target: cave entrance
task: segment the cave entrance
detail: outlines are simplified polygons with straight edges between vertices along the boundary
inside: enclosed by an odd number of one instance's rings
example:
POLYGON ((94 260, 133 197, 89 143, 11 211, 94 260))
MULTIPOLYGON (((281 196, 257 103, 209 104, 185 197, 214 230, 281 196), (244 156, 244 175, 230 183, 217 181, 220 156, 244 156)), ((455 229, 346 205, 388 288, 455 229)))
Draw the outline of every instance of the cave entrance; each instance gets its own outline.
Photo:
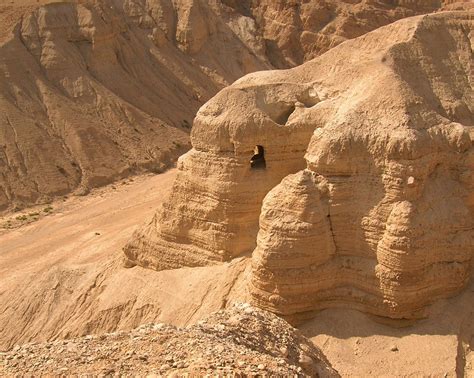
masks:
POLYGON ((256 145, 254 149, 254 154, 250 160, 250 164, 252 169, 265 169, 266 167, 266 163, 264 155, 264 147, 260 145, 256 145))

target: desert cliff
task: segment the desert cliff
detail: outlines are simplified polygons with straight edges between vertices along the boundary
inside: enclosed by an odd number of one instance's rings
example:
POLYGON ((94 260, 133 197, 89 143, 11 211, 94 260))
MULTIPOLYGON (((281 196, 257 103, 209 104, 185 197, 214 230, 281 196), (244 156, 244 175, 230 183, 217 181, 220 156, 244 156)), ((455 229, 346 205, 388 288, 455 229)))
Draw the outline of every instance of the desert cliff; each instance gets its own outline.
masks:
MULTIPOLYGON (((191 350, 186 333, 169 332, 174 343, 166 344, 159 333, 131 340, 139 330, 129 331, 144 324, 165 323, 182 328, 195 324, 215 311, 232 308, 233 303, 250 302, 247 282, 252 273, 251 258, 235 258, 230 262, 210 266, 157 271, 136 266, 128 270, 120 265, 118 252, 142 219, 150 217, 172 188, 176 168, 159 175, 151 174, 94 189, 89 195, 54 201, 51 213, 30 224, 0 232, 0 368, 18 372, 39 369, 53 373, 67 366, 73 371, 84 371, 92 366, 98 375, 105 366, 116 371, 145 370, 152 372, 166 364, 171 375, 176 368, 174 364, 191 363, 190 359, 181 355, 183 350, 191 350), (172 350, 173 362, 168 362, 161 352, 163 346, 172 350), (49 344, 21 346, 29 342, 49 344), (54 366, 49 365, 48 359, 59 362, 54 366), (150 356, 148 364, 141 358, 150 356)), ((424 375, 427 371, 434 376, 471 374, 474 361, 473 345, 474 325, 474 283, 471 279, 471 285, 458 296, 436 302, 430 309, 429 318, 401 328, 375 321, 372 316, 350 309, 331 308, 318 312, 313 319, 298 327, 326 356, 336 370, 343 376, 380 376, 389 371, 394 376, 424 375)), ((228 351, 240 371, 257 368, 251 361, 246 360, 243 368, 239 365, 241 349, 229 347, 228 351)), ((219 365, 223 357, 220 353, 215 360, 206 358, 202 368, 228 371, 227 363, 219 365)), ((207 352, 213 353, 215 344, 203 344, 207 352)), ((285 331, 278 326, 273 334, 281 336, 285 331)))
POLYGON ((17 5, 1 0, 0 5, 0 142, 0 210, 47 202, 56 197, 71 193, 84 194, 93 188, 130 175, 146 171, 161 172, 175 162, 177 157, 189 149, 189 131, 197 109, 218 91, 249 72, 273 68, 286 68, 298 65, 340 43, 398 19, 439 9, 441 2, 422 2, 418 4, 364 1, 352 4, 332 0, 323 2, 235 1, 170 0, 134 1, 91 0, 60 2, 43 0, 39 2, 20 0, 17 5))
POLYGON ((177 375, 419 376, 470 377, 474 369, 474 123, 473 76, 474 19, 472 2, 429 0, 240 0, 0 0, 0 375, 177 375))
POLYGON ((158 270, 212 264, 252 253, 253 273, 251 287, 254 303, 290 318, 309 315, 312 311, 332 306, 348 305, 374 314, 396 318, 422 317, 425 306, 437 298, 458 292, 469 280, 473 249, 473 150, 472 146, 473 108, 472 65, 473 21, 471 13, 448 12, 405 19, 338 46, 319 57, 295 69, 250 74, 223 90, 198 111, 191 137, 193 149, 180 158, 173 190, 152 222, 137 232, 124 249, 128 266, 136 264, 158 270), (264 164, 256 168, 251 159, 264 159, 264 164))

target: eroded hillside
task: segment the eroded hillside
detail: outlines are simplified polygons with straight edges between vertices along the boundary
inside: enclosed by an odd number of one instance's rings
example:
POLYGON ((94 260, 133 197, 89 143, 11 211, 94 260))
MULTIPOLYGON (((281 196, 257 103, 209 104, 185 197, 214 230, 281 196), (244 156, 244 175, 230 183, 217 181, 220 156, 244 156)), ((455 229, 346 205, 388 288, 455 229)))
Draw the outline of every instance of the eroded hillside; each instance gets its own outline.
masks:
MULTIPOLYGON (((97 374, 102 373, 104 364, 111 369, 158 369, 167 364, 173 374, 174 365, 193 361, 180 353, 188 349, 188 339, 173 338, 173 344, 149 342, 146 334, 143 340, 130 340, 139 330, 127 332, 145 323, 165 323, 181 327, 194 324, 215 310, 232 308, 233 303, 250 301, 246 287, 251 271, 251 258, 238 258, 229 263, 203 267, 158 271, 136 267, 127 270, 117 262, 118 252, 142 218, 149 218, 171 188, 177 171, 173 169, 163 174, 143 176, 94 190, 90 195, 54 202, 52 213, 22 228, 0 232, 0 278, 0 352, 0 368, 8 359, 8 370, 32 369, 31 363, 39 363, 39 369, 54 372, 56 367, 50 367, 44 357, 57 360, 57 371, 65 366, 64 360, 69 357, 72 370, 86 369, 92 361, 97 374), (162 355, 162 346, 176 349, 172 364, 165 360, 168 354, 162 355), (165 358, 163 365, 141 364, 146 354, 158 364, 165 358), (119 359, 106 365, 102 357, 108 355, 119 359), (29 342, 42 343, 49 341, 47 345, 21 345, 29 342), (87 335, 97 335, 73 340, 69 339, 87 335), (134 346, 139 350, 136 354, 130 352, 134 346), (87 353, 88 346, 97 354, 87 353)), ((348 309, 329 309, 320 312, 300 329, 326 355, 333 366, 341 375, 380 376, 389 371, 395 376, 424 375, 428 371, 436 376, 455 376, 458 371, 471 374, 474 361, 473 345, 474 325, 474 282, 456 298, 437 302, 427 319, 402 328, 381 324, 363 313, 348 309)), ((243 360, 245 370, 256 368, 252 360, 243 360)), ((170 336, 177 335, 172 327, 163 327, 170 336)), ((211 358, 204 363, 209 366, 220 361, 211 358)), ((284 335, 285 327, 273 335, 284 335)), ((229 352, 240 351, 231 345, 229 352)), ((153 333, 161 340, 161 333, 153 333)), ((214 344, 209 349, 212 357, 214 344)))
POLYGON ((437 299, 457 293, 469 282, 473 255, 474 156, 473 141, 474 109, 472 77, 474 24, 471 12, 444 12, 404 19, 342 44, 313 60, 290 70, 261 72, 248 75, 223 90, 198 111, 192 133, 193 149, 180 158, 173 190, 152 221, 137 232, 124 249, 128 267, 134 264, 158 270, 209 265, 252 254, 253 274, 250 287, 256 305, 293 319, 311 317, 314 311, 333 306, 345 306, 392 318, 418 318, 425 315, 426 306, 437 299))
POLYGON ((247 73, 272 68, 284 68, 294 66, 323 52, 345 40, 401 18, 438 9, 442 4, 437 1, 399 2, 366 0, 353 3, 334 1, 237 1, 167 0, 86 0, 75 2, 35 2, 25 0, 18 2, 1 1, 0 65, 0 210, 12 206, 20 207, 71 192, 86 193, 89 189, 144 170, 159 172, 174 162, 177 157, 189 148, 189 132, 196 110, 220 89, 247 73))

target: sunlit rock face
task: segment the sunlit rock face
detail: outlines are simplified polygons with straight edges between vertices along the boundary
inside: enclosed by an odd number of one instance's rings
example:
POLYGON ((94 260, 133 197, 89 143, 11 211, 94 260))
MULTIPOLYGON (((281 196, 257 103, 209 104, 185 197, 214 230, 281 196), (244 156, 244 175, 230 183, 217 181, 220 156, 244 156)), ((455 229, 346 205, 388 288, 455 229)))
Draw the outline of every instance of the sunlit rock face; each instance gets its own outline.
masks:
POLYGON ((349 96, 338 105, 345 111, 344 117, 335 117, 313 134, 306 156, 307 168, 286 178, 265 197, 260 217, 260 229, 253 258, 252 294, 256 304, 297 321, 317 310, 333 306, 348 306, 378 315, 396 318, 414 318, 423 316, 426 305, 437 299, 457 292, 469 281, 473 249, 473 155, 472 138, 473 114, 472 67, 472 18, 440 15, 414 20, 412 34, 405 42, 392 44, 381 64, 374 63, 373 70, 379 80, 366 86, 363 100, 355 102, 349 96))
POLYGON ((379 315, 397 318, 416 318, 424 315, 424 308, 435 299, 458 292, 468 282, 473 253, 474 155, 472 145, 473 111, 472 68, 473 22, 471 14, 453 12, 406 19, 340 45, 312 61, 291 70, 262 72, 248 75, 222 91, 201 108, 195 120, 192 136, 193 149, 180 159, 173 191, 150 224, 137 231, 124 250, 127 264, 162 269, 212 264, 253 253, 249 288, 256 305, 295 320, 310 316, 314 311, 331 306, 347 306, 379 315))
POLYGON ((221 89, 248 73, 268 69, 293 67, 317 56, 340 43, 402 18, 440 10, 440 1, 401 3, 389 0, 352 2, 336 0, 255 1, 227 0, 145 0, 17 1, 0 1, 0 150, 0 211, 50 202, 53 198, 71 193, 84 194, 91 189, 143 171, 160 172, 176 162, 178 156, 189 150, 189 129, 197 110, 221 89))
MULTIPOLYGON (((258 217, 263 197, 286 175, 304 168, 304 154, 314 126, 293 120, 308 107, 318 102, 317 94, 311 85, 270 82, 263 86, 252 83, 252 75, 221 92, 200 110, 195 120, 192 135, 193 149, 179 159, 178 174, 170 197, 149 225, 135 234, 132 241, 125 247, 125 254, 131 262, 157 269, 166 269, 184 266, 194 266, 229 260, 234 257, 253 251, 258 230, 258 217), (257 165, 251 161, 260 148, 264 164, 257 165)), ((266 75, 270 81, 272 73, 254 74, 260 79, 266 75)), ((282 74, 275 72, 276 77, 282 74)))

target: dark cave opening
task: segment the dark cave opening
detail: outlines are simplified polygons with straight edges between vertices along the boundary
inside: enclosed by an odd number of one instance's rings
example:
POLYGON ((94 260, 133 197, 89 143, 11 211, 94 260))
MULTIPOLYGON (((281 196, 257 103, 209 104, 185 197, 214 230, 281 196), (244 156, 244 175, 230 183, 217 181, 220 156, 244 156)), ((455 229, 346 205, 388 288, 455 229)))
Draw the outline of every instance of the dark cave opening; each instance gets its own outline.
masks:
POLYGON ((254 150, 254 154, 250 160, 250 164, 252 169, 265 169, 266 167, 266 163, 264 153, 264 147, 260 145, 257 145, 254 150))

